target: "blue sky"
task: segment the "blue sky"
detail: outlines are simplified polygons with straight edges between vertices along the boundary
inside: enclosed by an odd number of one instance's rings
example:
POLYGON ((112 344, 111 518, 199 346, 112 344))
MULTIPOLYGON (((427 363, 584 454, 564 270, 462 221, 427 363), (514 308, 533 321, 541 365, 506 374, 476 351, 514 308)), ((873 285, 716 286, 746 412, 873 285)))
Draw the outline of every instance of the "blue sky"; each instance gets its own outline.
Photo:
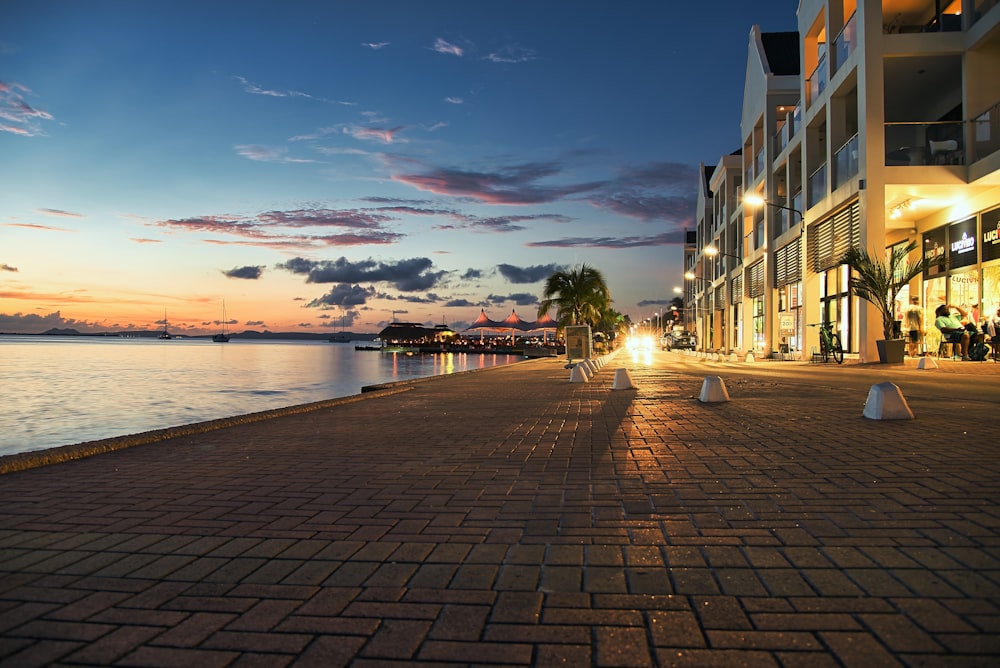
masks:
POLYGON ((604 271, 617 309, 638 321, 663 308, 680 282, 682 230, 693 227, 698 162, 713 164, 740 145, 739 122, 749 31, 755 22, 766 31, 795 30, 797 1, 687 3, 566 1, 502 2, 136 2, 4 0, 0 13, 0 332, 41 331, 58 325, 84 331, 158 327, 166 310, 173 332, 214 332, 224 299, 234 329, 377 331, 392 319, 465 327, 484 309, 494 320, 516 312, 533 320, 544 280, 552 271, 585 263, 604 271))

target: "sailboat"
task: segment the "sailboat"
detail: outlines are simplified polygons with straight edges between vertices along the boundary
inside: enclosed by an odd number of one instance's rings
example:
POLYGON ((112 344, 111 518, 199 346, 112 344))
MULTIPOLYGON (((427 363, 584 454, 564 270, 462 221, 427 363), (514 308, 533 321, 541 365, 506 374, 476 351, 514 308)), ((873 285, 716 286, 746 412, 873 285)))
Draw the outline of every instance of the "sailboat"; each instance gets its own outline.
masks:
POLYGON ((353 340, 353 335, 344 331, 344 328, 346 316, 342 316, 341 328, 340 332, 333 333, 328 339, 329 342, 349 342, 353 340))
POLYGON ((164 327, 163 331, 158 338, 164 340, 168 340, 172 338, 171 334, 169 333, 167 325, 168 325, 166 310, 165 309, 164 318, 164 327))
POLYGON ((221 325, 221 332, 216 334, 212 337, 213 342, 229 342, 230 337, 227 331, 227 323, 225 305, 223 300, 222 320, 221 325))

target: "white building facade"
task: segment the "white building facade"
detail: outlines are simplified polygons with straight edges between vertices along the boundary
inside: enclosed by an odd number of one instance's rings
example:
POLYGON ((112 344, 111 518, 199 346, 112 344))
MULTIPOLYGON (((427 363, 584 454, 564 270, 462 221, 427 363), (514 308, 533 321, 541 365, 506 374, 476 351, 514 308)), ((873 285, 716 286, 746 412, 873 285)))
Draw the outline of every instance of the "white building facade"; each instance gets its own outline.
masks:
POLYGON ((882 338, 882 321, 871 305, 849 294, 849 268, 837 262, 852 245, 880 253, 913 241, 934 263, 899 296, 899 317, 910 296, 918 296, 929 324, 938 304, 958 304, 981 320, 996 313, 1000 300, 1000 2, 990 0, 800 0, 797 33, 765 33, 755 26, 750 33, 741 122, 742 147, 703 172, 698 199, 696 248, 685 256, 686 308, 699 337, 699 348, 805 358, 820 344, 816 323, 832 322, 846 349, 864 361, 877 361, 875 340, 882 338), (744 202, 747 194, 758 195, 768 203, 758 208, 744 202))

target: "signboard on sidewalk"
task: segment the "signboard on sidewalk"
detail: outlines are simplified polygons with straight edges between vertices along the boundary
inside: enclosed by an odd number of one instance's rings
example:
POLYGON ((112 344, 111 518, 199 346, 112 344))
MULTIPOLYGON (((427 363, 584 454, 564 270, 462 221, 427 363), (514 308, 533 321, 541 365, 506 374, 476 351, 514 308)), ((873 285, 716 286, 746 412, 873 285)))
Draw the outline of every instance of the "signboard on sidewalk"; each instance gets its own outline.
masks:
POLYGON ((592 345, 592 335, 590 325, 584 325, 582 326, 566 326, 565 331, 566 351, 568 360, 571 361, 575 359, 587 359, 591 357, 592 345))

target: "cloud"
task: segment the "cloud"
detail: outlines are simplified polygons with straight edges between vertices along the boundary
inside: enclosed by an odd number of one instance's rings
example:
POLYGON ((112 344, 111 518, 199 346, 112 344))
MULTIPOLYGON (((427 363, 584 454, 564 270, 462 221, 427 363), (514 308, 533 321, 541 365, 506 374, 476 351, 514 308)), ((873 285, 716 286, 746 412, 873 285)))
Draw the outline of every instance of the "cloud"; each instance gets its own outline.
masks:
POLYGON ((316 160, 287 157, 287 148, 281 147, 270 147, 258 145, 238 145, 234 147, 238 154, 251 160, 262 162, 293 163, 312 163, 316 160))
POLYGON ((63 211, 62 210, 47 208, 34 209, 38 213, 50 216, 59 217, 82 218, 85 216, 79 213, 63 211))
POLYGON ((41 122, 55 120, 51 114, 43 110, 34 108, 25 101, 25 95, 31 95, 32 91, 23 85, 13 82, 7 82, 0 80, 0 131, 27 137, 44 136, 45 132, 41 129, 41 122))
POLYGON ((205 242, 220 245, 242 245, 277 248, 303 248, 337 246, 382 245, 397 242, 404 235, 389 230, 384 226, 394 219, 376 209, 368 210, 312 208, 304 209, 266 211, 252 216, 224 214, 158 221, 152 224, 158 227, 191 232, 234 235, 241 238, 236 241, 210 239, 205 242), (339 234, 307 233, 302 230, 322 230, 333 227, 350 230, 339 234))
POLYGON ((671 304, 672 300, 662 299, 656 299, 652 300, 646 299, 648 300, 642 300, 636 303, 636 306, 642 308, 652 306, 666 306, 671 304))
POLYGON ((430 289, 439 283, 447 272, 441 271, 433 271, 433 262, 427 258, 413 258, 396 262, 387 262, 371 259, 354 262, 342 257, 336 260, 314 261, 299 257, 277 265, 278 269, 284 269, 295 274, 306 275, 308 283, 388 283, 405 292, 412 292, 430 289))
POLYGON ((385 144, 392 144, 396 139, 396 135, 405 128, 402 126, 397 126, 392 128, 372 127, 356 126, 353 125, 344 127, 343 132, 348 135, 356 139, 364 141, 375 141, 385 144))
POLYGON ((134 237, 129 239, 136 243, 144 244, 149 243, 161 243, 164 241, 160 239, 142 238, 138 238, 134 237))
POLYGON ((459 57, 463 56, 463 49, 456 45, 452 44, 441 38, 436 38, 434 44, 431 48, 435 51, 443 54, 459 56, 459 57))
POLYGON ((530 242, 525 245, 529 247, 554 248, 567 248, 584 247, 614 249, 672 245, 683 245, 685 238, 685 230, 677 230, 652 236, 602 237, 574 237, 545 241, 530 242))
POLYGON ((490 172, 437 168, 430 168, 422 173, 401 173, 393 175, 394 180, 434 194, 467 197, 493 204, 537 204, 557 201, 571 195, 593 191, 602 187, 603 183, 598 182, 558 185, 541 185, 538 181, 559 175, 562 166, 554 161, 512 165, 490 172))
POLYGON ((304 307, 311 308, 323 308, 337 306, 341 307, 365 305, 368 299, 377 294, 374 287, 364 288, 356 284, 340 283, 335 286, 326 294, 307 303, 304 307))
POLYGON ((521 63, 530 61, 536 59, 536 51, 515 45, 509 45, 487 55, 484 59, 497 63, 521 63))
POLYGON ((75 232, 75 230, 64 228, 31 223, 7 223, 6 226, 49 231, 68 232, 75 232))
POLYGON ((54 328, 61 329, 73 329, 82 332, 108 331, 108 327, 100 323, 63 318, 59 310, 45 315, 16 313, 10 314, 0 312, 0 332, 16 334, 38 334, 54 328))
POLYGON ((663 220, 688 225, 693 224, 693 213, 696 207, 698 169, 691 165, 669 162, 658 162, 625 169, 599 192, 587 199, 595 206, 644 221, 663 220))
POLYGON ((244 266, 242 267, 236 267, 227 271, 221 271, 224 275, 230 278, 234 278, 255 280, 260 278, 264 270, 264 266, 244 266))
POLYGON ((362 46, 366 47, 373 50, 380 50, 390 45, 390 42, 361 42, 362 46))
POLYGON ((480 304, 471 302, 469 300, 462 298, 457 299, 453 299, 448 301, 443 305, 446 307, 468 307, 477 306, 480 304))
POLYGON ((481 270, 470 268, 462 275, 462 280, 474 280, 479 279, 483 277, 483 273, 481 270))
POLYGON ((541 265, 537 265, 523 268, 508 264, 497 265, 498 272, 511 283, 520 284, 534 283, 545 280, 555 272, 563 270, 563 266, 555 264, 541 265))
POLYGON ((537 296, 529 293, 516 293, 508 295, 500 295, 490 294, 485 301, 494 305, 499 305, 512 302, 518 306, 528 306, 540 303, 537 296))
POLYGON ((13 272, 19 272, 18 268, 4 263, 0 263, 0 271, 13 272))
POLYGON ((451 104, 459 105, 464 104, 464 99, 459 97, 449 96, 444 98, 444 101, 451 104))

